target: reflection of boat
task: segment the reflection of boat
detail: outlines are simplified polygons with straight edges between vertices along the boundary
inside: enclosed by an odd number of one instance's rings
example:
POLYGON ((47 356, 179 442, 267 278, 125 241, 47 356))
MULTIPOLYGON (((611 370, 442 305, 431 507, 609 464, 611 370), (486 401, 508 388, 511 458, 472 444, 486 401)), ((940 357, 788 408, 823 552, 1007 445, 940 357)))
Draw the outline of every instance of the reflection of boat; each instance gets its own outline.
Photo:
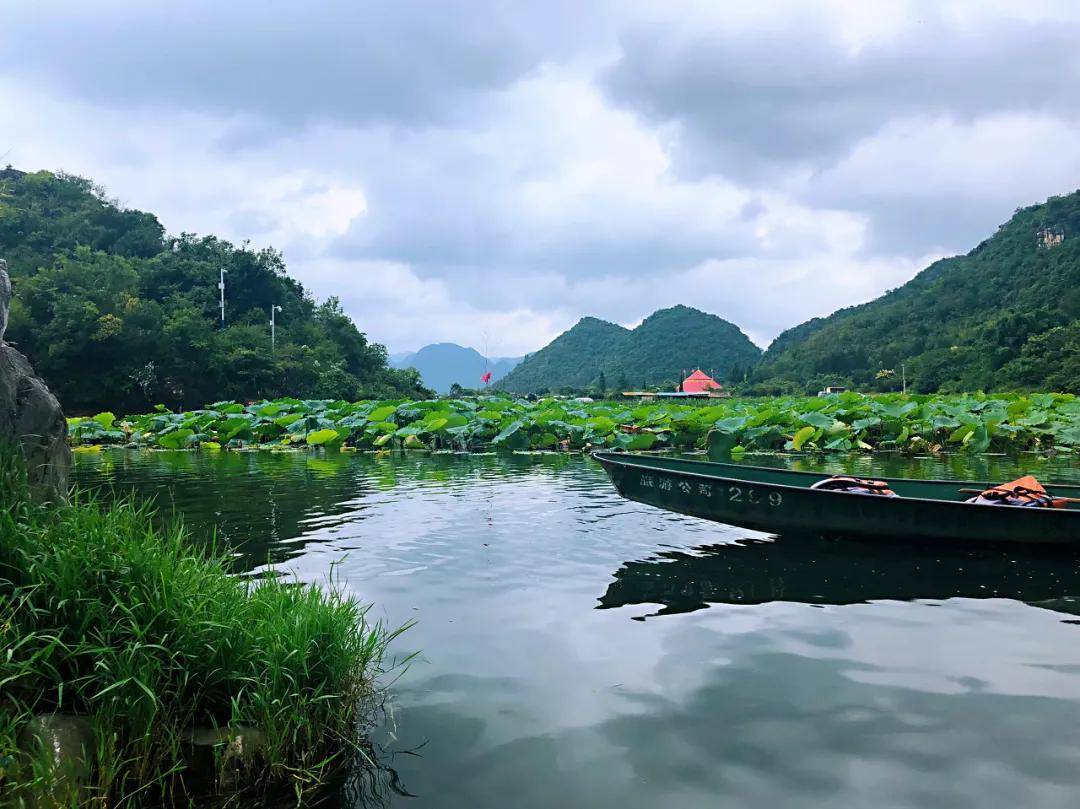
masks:
POLYGON ((882 600, 942 600, 953 597, 1010 598, 1066 613, 1080 613, 1080 555, 1043 550, 972 548, 953 544, 904 546, 793 536, 769 540, 744 540, 731 544, 706 546, 687 551, 662 551, 649 560, 628 562, 616 572, 600 602, 600 609, 639 604, 662 604, 661 614, 693 611, 714 604, 757 604, 780 601, 820 604, 848 604, 882 600))
MULTIPOLYGON (((794 531, 826 536, 858 536, 893 539, 980 540, 1032 543, 1080 543, 1080 504, 1070 503, 1062 508, 1035 508, 1000 505, 991 506, 963 503, 970 495, 960 489, 983 489, 993 484, 983 482, 941 481, 893 478, 885 479, 898 498, 811 489, 811 485, 825 477, 821 474, 752 466, 598 451, 593 457, 602 464, 620 494, 630 499, 669 510, 743 527, 783 533, 794 531)), ((1055 495, 1080 498, 1080 485, 1050 485, 1055 495)))

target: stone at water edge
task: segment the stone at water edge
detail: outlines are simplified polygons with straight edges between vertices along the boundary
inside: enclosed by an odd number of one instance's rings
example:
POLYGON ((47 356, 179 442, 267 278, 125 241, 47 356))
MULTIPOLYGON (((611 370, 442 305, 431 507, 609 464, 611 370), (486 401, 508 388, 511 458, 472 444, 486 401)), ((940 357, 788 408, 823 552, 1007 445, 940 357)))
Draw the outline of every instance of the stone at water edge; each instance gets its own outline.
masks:
POLYGON ((19 736, 19 747, 24 759, 23 766, 30 769, 36 765, 48 767, 53 797, 68 798, 86 784, 90 775, 94 737, 90 722, 84 717, 60 714, 34 716, 24 727, 19 736))
POLYGON ((241 726, 232 726, 218 727, 204 726, 191 730, 190 735, 191 744, 197 747, 207 747, 216 748, 224 745, 225 759, 237 758, 245 761, 262 754, 266 744, 265 734, 256 728, 241 726))
POLYGON ((241 787, 245 773, 249 773, 264 759, 267 741, 263 732, 255 728, 243 726, 211 727, 206 726, 192 729, 188 737, 194 753, 190 762, 195 769, 203 771, 204 776, 216 770, 219 789, 229 790, 241 787))
MULTIPOLYGON (((21 445, 32 493, 41 500, 64 501, 68 494, 68 479, 71 463, 71 453, 67 443, 67 425, 59 403, 42 380, 35 375, 26 357, 0 339, 0 444, 21 445)), ((5 262, 0 259, 0 336, 5 332, 11 295, 11 288, 5 262)))

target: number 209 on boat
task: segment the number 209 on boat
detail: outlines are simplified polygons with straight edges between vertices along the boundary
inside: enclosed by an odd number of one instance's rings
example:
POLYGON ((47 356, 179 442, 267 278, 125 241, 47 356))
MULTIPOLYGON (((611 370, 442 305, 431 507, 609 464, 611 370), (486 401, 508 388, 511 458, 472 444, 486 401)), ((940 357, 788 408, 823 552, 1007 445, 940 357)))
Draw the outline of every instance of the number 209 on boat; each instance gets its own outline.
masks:
POLYGON ((672 478, 650 475, 641 475, 639 482, 642 488, 655 488, 661 491, 672 491, 677 488, 685 494, 711 498, 718 492, 727 502, 778 507, 783 503, 782 493, 772 492, 766 496, 756 489, 744 486, 715 484, 702 482, 696 484, 683 480, 677 482, 672 478))

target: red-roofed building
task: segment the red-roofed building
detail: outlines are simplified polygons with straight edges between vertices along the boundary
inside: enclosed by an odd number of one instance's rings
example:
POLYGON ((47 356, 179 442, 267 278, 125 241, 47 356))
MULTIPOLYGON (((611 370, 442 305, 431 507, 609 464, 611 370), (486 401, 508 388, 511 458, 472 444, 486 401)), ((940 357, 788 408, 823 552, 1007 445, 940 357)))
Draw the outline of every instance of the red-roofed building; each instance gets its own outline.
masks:
POLYGON ((681 388, 684 393, 708 393, 714 391, 718 392, 722 390, 722 386, 698 368, 683 381, 681 388))

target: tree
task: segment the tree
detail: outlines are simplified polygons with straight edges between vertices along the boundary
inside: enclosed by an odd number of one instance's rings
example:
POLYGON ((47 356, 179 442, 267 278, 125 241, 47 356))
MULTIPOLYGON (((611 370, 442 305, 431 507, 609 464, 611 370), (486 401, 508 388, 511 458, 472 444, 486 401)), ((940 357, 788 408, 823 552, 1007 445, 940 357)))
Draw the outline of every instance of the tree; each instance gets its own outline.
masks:
POLYGON ((0 255, 8 258, 15 289, 7 337, 25 352, 71 414, 139 409, 154 400, 175 407, 198 407, 212 401, 289 395, 308 398, 355 398, 363 394, 425 397, 431 395, 417 376, 389 369, 385 347, 369 342, 333 297, 318 305, 300 283, 288 276, 282 255, 273 249, 254 250, 213 237, 188 234, 167 238, 153 214, 122 209, 89 181, 71 176, 0 170, 0 255), (217 286, 220 269, 226 269, 226 328, 220 329, 217 286), (270 353, 269 310, 280 305, 276 352, 270 353))

